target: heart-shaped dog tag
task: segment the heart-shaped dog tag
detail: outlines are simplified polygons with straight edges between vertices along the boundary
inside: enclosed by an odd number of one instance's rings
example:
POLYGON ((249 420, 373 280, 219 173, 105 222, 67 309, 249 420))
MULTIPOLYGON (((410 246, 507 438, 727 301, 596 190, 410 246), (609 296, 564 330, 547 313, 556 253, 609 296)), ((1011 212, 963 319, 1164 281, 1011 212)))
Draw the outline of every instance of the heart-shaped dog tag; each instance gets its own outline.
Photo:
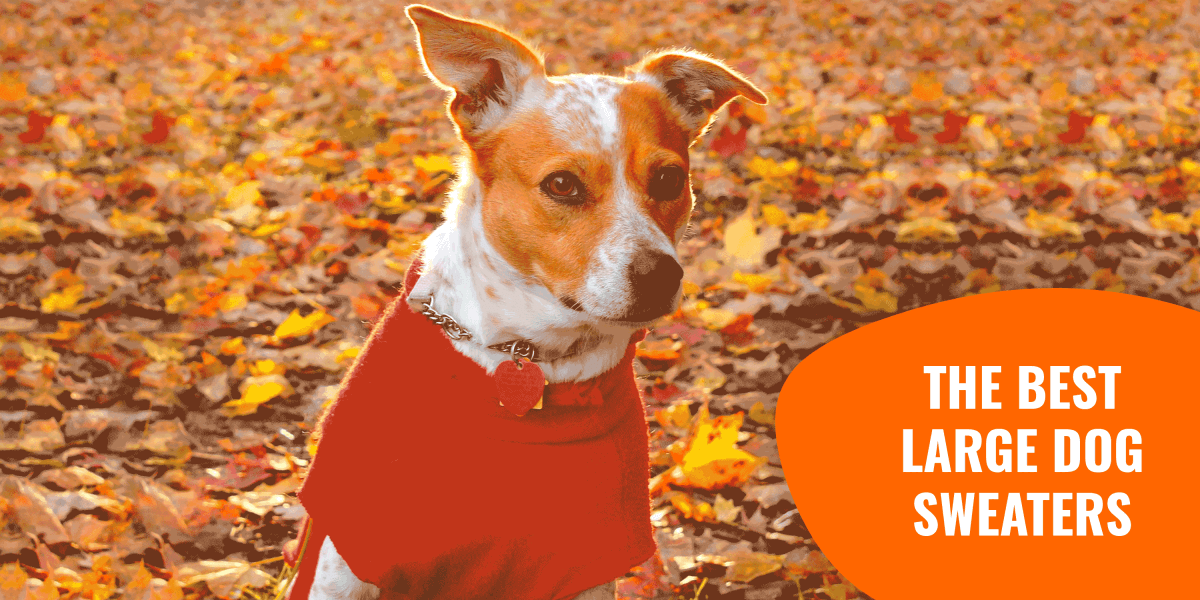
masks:
POLYGON ((498 398, 501 405, 517 416, 524 416, 529 410, 540 407, 545 386, 547 382, 540 367, 536 364, 520 358, 520 362, 506 360, 498 366, 494 374, 498 398))

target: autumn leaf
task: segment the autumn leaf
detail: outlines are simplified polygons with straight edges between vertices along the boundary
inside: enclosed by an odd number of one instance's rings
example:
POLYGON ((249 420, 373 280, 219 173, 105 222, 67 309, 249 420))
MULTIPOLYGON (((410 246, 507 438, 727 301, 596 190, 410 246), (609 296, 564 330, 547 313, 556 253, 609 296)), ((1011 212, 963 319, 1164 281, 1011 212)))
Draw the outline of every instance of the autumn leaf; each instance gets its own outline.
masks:
POLYGON ((766 291, 775 283, 774 279, 768 276, 759 274, 747 274, 740 271, 735 271, 732 276, 732 280, 738 283, 744 284, 751 293, 762 293, 766 291))
POLYGON ((0 596, 6 599, 11 598, 17 599, 22 595, 19 593, 25 590, 26 582, 28 578, 23 568, 16 562, 10 562, 0 567, 0 596))
POLYGON ((784 557, 763 553, 752 552, 730 557, 726 564, 728 568, 724 578, 727 582, 745 583, 767 574, 780 570, 783 566, 784 557))
POLYGON ((237 185, 230 189, 224 200, 225 207, 236 208, 256 204, 261 198, 261 194, 259 190, 261 186, 261 181, 248 181, 237 185))
POLYGON ((789 159, 783 162, 777 162, 773 160, 756 156, 750 160, 746 166, 747 170, 760 178, 769 180, 778 179, 783 179, 795 174, 799 171, 800 167, 799 161, 795 159, 789 159))
POLYGON ((743 264, 750 266, 762 264, 765 256, 772 248, 768 239, 758 233, 758 229, 753 217, 753 211, 748 210, 741 215, 730 221, 724 231, 725 251, 730 257, 739 261, 743 264))
POLYGON ((688 449, 681 464, 685 485, 704 489, 713 489, 745 483, 753 473, 766 460, 755 456, 737 447, 738 432, 743 422, 744 412, 733 415, 710 418, 700 414, 688 449))
POLYGON ((284 389, 282 384, 274 382, 266 382, 259 384, 252 384, 243 392, 241 398, 229 401, 222 405, 223 412, 227 416, 231 417, 252 415, 257 412, 260 406, 268 402, 282 393, 284 389))
POLYGON ((454 165, 452 161, 449 157, 440 155, 429 155, 427 156, 414 156, 413 161, 414 165, 423 172, 430 174, 434 174, 440 172, 454 172, 454 165))
POLYGON ((933 73, 928 74, 923 74, 919 76, 913 86, 912 93, 913 97, 924 102, 933 102, 942 98, 943 94, 943 85, 933 73))
POLYGON ((774 425, 775 421, 775 415, 773 411, 768 411, 763 403, 760 401, 754 404, 747 415, 750 420, 765 425, 774 425))
POLYGON ((909 242, 917 240, 926 239, 951 242, 959 240, 959 234, 954 224, 938 218, 925 216, 901 223, 897 231, 897 240, 903 242, 909 242))
POLYGON ((824 230, 828 226, 831 220, 827 210, 824 207, 815 212, 809 213, 803 212, 796 215, 787 225, 787 230, 793 234, 797 233, 824 230))
POLYGON ((239 355, 243 354, 247 351, 243 337, 237 337, 222 342, 220 349, 221 353, 231 355, 239 355))
POLYGON ((60 292, 53 292, 41 300, 41 309, 43 313, 65 312, 75 307, 84 294, 86 287, 82 284, 78 284, 69 286, 60 292))
POLYGON ((1159 208, 1154 208, 1149 219, 1151 226, 1157 229, 1171 231, 1186 235, 1191 233, 1193 227, 1193 223, 1181 213, 1164 213, 1159 208))
POLYGON ((276 328, 274 336, 279 339, 283 339, 310 335, 324 326, 337 320, 323 310, 315 310, 306 315, 302 316, 298 309, 294 309, 284 321, 276 328))
POLYGON ((1082 241, 1083 237, 1082 227, 1078 223, 1050 214, 1039 213, 1036 209, 1031 208, 1025 219, 1025 224, 1039 237, 1061 237, 1075 241, 1082 241))

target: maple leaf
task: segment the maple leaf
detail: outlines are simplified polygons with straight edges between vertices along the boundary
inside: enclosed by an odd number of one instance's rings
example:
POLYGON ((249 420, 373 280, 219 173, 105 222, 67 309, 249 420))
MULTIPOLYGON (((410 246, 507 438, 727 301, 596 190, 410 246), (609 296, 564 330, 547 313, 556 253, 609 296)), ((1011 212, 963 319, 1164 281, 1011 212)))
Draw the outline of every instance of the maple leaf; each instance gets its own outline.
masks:
POLYGON ((704 489, 713 489, 745 483, 765 459, 753 455, 737 447, 738 433, 743 423, 744 413, 710 419, 702 411, 697 420, 688 449, 681 463, 683 479, 681 484, 704 489))

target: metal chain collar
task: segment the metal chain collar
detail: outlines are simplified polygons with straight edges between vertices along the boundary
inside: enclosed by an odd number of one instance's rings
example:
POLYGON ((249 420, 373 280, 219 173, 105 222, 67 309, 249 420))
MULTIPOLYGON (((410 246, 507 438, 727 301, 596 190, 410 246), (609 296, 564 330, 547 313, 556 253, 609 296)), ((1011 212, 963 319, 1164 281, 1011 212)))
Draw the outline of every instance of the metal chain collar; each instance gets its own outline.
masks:
MULTIPOLYGON (((423 305, 421 313, 443 329, 447 336, 454 340, 471 340, 473 335, 450 316, 439 312, 432 307, 433 301, 432 296, 423 305)), ((521 339, 491 345, 487 347, 510 355, 513 361, 519 363, 519 358, 524 358, 532 362, 540 362, 545 359, 533 343, 527 340, 521 339)), ((557 358, 562 358, 576 354, 572 352, 557 358)))

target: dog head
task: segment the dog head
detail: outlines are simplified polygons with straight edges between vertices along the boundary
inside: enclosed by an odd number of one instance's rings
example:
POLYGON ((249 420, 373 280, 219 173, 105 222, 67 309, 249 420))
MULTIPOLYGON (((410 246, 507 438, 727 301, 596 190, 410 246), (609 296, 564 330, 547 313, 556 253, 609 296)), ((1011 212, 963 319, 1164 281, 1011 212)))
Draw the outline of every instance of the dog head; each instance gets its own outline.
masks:
POLYGON ((412 5, 406 11, 417 30, 421 57, 431 79, 451 93, 447 109, 468 152, 467 164, 481 185, 480 205, 463 208, 478 211, 487 241, 522 275, 540 282, 564 306, 602 320, 640 325, 674 310, 679 300, 682 271, 674 248, 685 231, 694 202, 689 177, 688 148, 707 128, 717 110, 738 95, 762 105, 767 99, 754 85, 718 61, 690 51, 662 51, 646 57, 620 77, 597 75, 548 76, 539 53, 511 34, 479 22, 455 18, 425 6, 412 5))

